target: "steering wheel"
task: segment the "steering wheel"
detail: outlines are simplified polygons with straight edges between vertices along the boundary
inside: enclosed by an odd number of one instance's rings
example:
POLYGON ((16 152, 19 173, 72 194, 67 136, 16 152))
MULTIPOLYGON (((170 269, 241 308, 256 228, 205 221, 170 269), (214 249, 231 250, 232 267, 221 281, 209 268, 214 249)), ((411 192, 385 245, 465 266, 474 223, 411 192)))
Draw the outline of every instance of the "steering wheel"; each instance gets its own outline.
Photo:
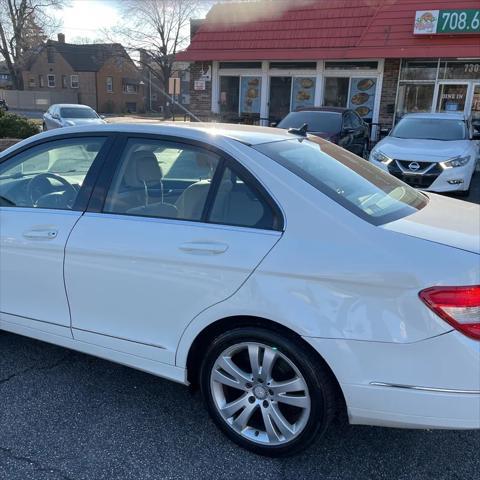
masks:
POLYGON ((33 206, 37 206, 38 202, 41 198, 45 196, 57 192, 53 191, 44 193, 42 190, 46 182, 50 188, 52 186, 48 179, 52 179, 60 183, 64 188, 64 192, 70 192, 73 196, 74 199, 78 193, 75 187, 62 177, 53 173, 42 173, 35 176, 28 182, 27 187, 27 195, 31 202, 33 206))

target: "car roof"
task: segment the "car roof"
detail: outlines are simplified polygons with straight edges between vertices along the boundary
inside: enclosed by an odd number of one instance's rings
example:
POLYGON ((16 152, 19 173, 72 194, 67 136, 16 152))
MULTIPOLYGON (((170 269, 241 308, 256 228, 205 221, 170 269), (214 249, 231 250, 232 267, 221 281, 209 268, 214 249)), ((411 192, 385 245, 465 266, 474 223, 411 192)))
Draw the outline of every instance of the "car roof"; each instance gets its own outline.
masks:
POLYGON ((345 112, 350 110, 350 109, 339 107, 302 107, 290 113, 307 112, 327 112, 343 114, 345 112))
POLYGON ((283 129, 245 125, 216 123, 194 122, 160 122, 157 124, 129 123, 107 124, 91 126, 82 126, 68 127, 60 129, 54 129, 29 138, 37 138, 41 135, 45 137, 48 136, 57 136, 63 134, 69 134, 81 133, 96 134, 104 132, 109 133, 124 133, 143 134, 172 135, 176 136, 180 138, 184 137, 192 139, 197 139, 208 140, 206 135, 210 135, 219 136, 236 140, 247 145, 256 145, 278 141, 295 139, 294 135, 283 129))
POLYGON ((403 116, 402 118, 422 118, 431 119, 452 120, 466 120, 467 116, 463 113, 457 112, 446 112, 444 113, 410 113, 403 116))
POLYGON ((76 108, 93 109, 90 106, 81 104, 52 104, 51 107, 70 108, 76 108))

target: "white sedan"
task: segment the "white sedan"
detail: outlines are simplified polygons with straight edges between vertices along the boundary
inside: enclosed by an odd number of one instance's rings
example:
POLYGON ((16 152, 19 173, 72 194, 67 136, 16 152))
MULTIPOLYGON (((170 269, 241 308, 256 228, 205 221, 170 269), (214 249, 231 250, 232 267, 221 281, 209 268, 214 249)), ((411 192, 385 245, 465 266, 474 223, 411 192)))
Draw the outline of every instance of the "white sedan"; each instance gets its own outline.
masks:
POLYGON ((43 116, 43 131, 70 126, 87 125, 92 126, 106 123, 103 116, 99 115, 96 111, 87 105, 75 104, 55 104, 50 106, 43 116))
POLYGON ((405 115, 394 128, 389 135, 380 141, 371 152, 370 159, 372 163, 414 187, 433 192, 456 192, 460 195, 465 196, 469 194, 471 181, 479 154, 478 146, 475 140, 480 140, 480 134, 475 132, 469 119, 460 113, 424 113, 405 115))
POLYGON ((192 124, 183 126, 114 125, 69 128, 43 133, 13 146, 0 155, 0 328, 114 361, 187 385, 199 385, 212 418, 231 440, 262 455, 279 456, 299 451, 324 432, 337 412, 347 411, 350 423, 415 428, 480 429, 480 223, 479 206, 418 191, 356 156, 324 140, 275 129, 252 127, 192 124))

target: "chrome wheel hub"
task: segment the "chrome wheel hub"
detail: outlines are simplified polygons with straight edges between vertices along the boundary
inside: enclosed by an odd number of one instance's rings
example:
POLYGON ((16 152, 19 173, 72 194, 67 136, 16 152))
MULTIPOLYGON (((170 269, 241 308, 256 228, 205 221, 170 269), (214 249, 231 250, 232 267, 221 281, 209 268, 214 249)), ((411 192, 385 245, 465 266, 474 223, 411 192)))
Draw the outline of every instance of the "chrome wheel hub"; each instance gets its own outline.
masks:
POLYGON ((268 390, 264 387, 260 385, 256 385, 258 386, 254 387, 253 392, 256 398, 260 400, 263 400, 267 398, 268 394, 268 390))
POLYGON ((292 361, 274 347, 254 342, 247 342, 228 347, 217 359, 211 372, 210 383, 214 403, 220 415, 229 427, 242 436, 255 443, 271 445, 285 444, 296 438, 304 429, 310 416, 311 400, 305 379, 292 361))

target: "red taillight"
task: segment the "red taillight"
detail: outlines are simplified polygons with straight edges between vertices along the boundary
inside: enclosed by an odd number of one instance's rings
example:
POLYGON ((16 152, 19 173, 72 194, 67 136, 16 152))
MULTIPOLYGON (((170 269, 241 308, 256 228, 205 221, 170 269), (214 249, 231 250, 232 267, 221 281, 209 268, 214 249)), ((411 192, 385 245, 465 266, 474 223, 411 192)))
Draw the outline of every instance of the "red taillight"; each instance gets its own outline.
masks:
POLYGON ((451 287, 433 287, 421 291, 419 295, 423 302, 440 317, 462 333, 473 339, 480 340, 480 284, 473 286, 451 287))

